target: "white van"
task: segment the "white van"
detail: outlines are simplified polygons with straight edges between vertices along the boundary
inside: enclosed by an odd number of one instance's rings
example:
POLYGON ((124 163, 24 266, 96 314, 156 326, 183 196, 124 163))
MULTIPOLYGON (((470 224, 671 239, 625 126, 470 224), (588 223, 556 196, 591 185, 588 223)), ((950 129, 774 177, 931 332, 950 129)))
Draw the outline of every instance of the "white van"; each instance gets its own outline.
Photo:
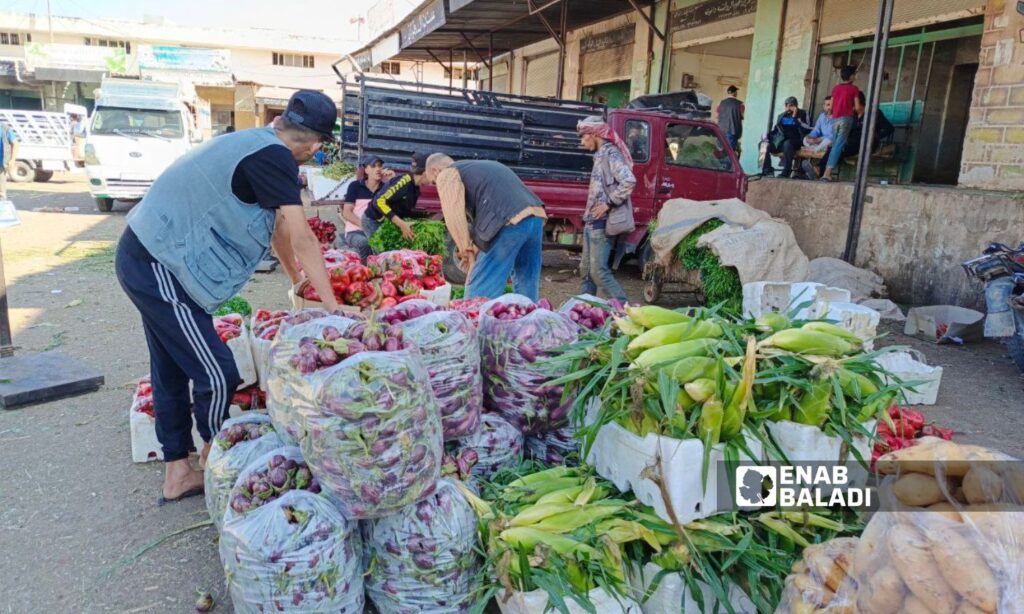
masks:
POLYGON ((110 211, 115 200, 134 202, 140 200, 154 180, 175 160, 203 138, 202 117, 210 118, 207 111, 204 116, 201 100, 195 95, 194 88, 180 84, 127 79, 103 79, 90 125, 85 147, 85 161, 90 190, 100 211, 110 211))

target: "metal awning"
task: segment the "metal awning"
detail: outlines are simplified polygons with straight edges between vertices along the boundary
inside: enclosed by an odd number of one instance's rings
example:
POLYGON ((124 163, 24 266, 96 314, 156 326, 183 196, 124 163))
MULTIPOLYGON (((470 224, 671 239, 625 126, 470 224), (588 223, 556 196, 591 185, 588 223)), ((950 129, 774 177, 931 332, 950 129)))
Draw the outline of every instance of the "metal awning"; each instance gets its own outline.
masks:
POLYGON ((461 64, 463 51, 470 62, 487 64, 494 56, 538 42, 552 38, 562 46, 565 32, 581 28, 626 13, 653 6, 654 0, 447 0, 427 0, 396 26, 390 28, 350 55, 363 70, 387 60, 432 61, 450 65, 453 59, 450 54, 458 53, 457 61, 461 64))

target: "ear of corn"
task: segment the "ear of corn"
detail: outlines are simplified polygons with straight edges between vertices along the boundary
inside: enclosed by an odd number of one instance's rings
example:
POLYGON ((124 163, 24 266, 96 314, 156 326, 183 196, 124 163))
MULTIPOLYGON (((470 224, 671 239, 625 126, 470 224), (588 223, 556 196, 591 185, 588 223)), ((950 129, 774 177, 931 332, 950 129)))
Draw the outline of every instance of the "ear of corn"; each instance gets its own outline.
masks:
POLYGON ((624 318, 617 316, 613 316, 615 325, 622 334, 632 337, 640 335, 644 332, 644 327, 629 318, 624 318))
POLYGON ((722 426, 722 437, 727 440, 739 436, 746 414, 747 406, 752 397, 752 392, 756 371, 756 343, 753 337, 748 337, 747 342, 747 348, 744 360, 741 380, 736 390, 732 395, 724 410, 722 426))
POLYGON ((674 364, 671 371, 671 376, 681 384, 685 384, 701 378, 712 379, 717 379, 718 364, 718 360, 712 357, 700 356, 695 356, 681 359, 674 364))
POLYGON ((681 341, 686 333, 694 327, 695 322, 691 321, 678 323, 661 325, 647 330, 631 341, 627 347, 630 352, 635 352, 639 350, 675 343, 681 341))
POLYGON ((774 347, 798 354, 838 357, 855 351, 853 346, 846 340, 831 334, 813 330, 795 329, 789 329, 777 332, 759 343, 760 347, 774 347))
POLYGON ((847 341, 852 344, 857 352, 863 347, 863 340, 843 327, 831 323, 820 321, 812 321, 803 325, 802 329, 826 333, 838 337, 847 341))
POLYGON ((616 514, 626 507, 625 503, 613 504, 609 502, 600 502, 581 507, 574 506, 571 510, 549 516, 538 522, 531 524, 532 528, 559 534, 572 532, 591 523, 616 514))
POLYGON ((705 401, 702 406, 698 426, 702 440, 706 449, 720 442, 724 408, 722 401, 714 397, 705 401))
POLYGON ((715 394, 717 388, 715 380, 705 378, 699 378, 684 384, 684 389, 687 395, 696 402, 703 402, 715 394))
POLYGON ((684 358, 696 356, 707 356, 714 349, 720 346, 720 342, 716 339, 696 339, 647 349, 634 359, 634 366, 641 368, 649 368, 659 365, 664 365, 675 362, 684 358))
POLYGON ((865 398, 878 392, 877 386, 867 377, 861 374, 853 372, 847 369, 839 368, 838 374, 840 385, 844 393, 854 398, 865 398))
POLYGON ((685 322, 691 320, 691 316, 675 311, 654 305, 646 305, 644 306, 627 306, 625 309, 628 316, 635 322, 647 328, 653 328, 661 325, 685 322))
POLYGON ((537 484, 546 482, 551 479, 567 477, 573 477, 578 475, 577 469, 561 465, 558 465, 547 469, 523 476, 509 483, 506 488, 525 488, 537 484))
POLYGON ((613 541, 619 544, 642 539, 657 552, 661 550, 662 545, 657 536, 653 531, 639 522, 626 520, 621 518, 612 518, 599 522, 595 528, 597 533, 606 535, 613 541))
POLYGON ((769 312, 758 317, 755 321, 755 325, 758 330, 762 332, 775 332, 789 328, 791 326, 791 322, 789 318, 782 314, 777 312, 769 312))
POLYGON ((830 408, 830 402, 833 389, 831 381, 827 380, 813 381, 810 389, 802 394, 793 412, 793 420, 800 424, 818 426, 822 426, 827 419, 830 408))
POLYGON ((599 554, 597 550, 586 544, 565 535, 559 535, 530 527, 514 527, 502 531, 499 535, 500 540, 519 550, 530 552, 541 543, 560 555, 566 555, 574 553, 584 553, 596 558, 599 554))
POLYGON ((529 526, 534 525, 547 518, 553 516, 563 513, 579 509, 572 502, 562 503, 543 503, 538 502, 530 506, 526 507, 510 520, 509 524, 514 527, 529 526))

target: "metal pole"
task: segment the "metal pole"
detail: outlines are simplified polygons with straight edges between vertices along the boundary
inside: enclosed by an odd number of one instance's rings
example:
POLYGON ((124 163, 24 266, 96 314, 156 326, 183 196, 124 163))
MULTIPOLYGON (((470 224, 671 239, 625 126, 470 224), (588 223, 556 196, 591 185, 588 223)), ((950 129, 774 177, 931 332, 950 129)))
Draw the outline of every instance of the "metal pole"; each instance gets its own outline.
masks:
POLYGON ((54 38, 52 26, 52 22, 51 1, 47 0, 47 16, 48 22, 49 40, 50 44, 54 42, 54 38))
POLYGON ((2 248, 0 248, 0 357, 8 357, 13 355, 13 345, 9 314, 7 294, 3 263, 2 248))
POLYGON ((494 66, 493 43, 493 33, 488 33, 488 48, 489 68, 488 79, 489 77, 488 86, 488 90, 493 92, 493 74, 494 66))
POLYGON ((560 43, 559 50, 558 66, 556 80, 556 98, 562 99, 563 95, 565 59, 566 59, 566 47, 567 43, 566 38, 568 6, 569 0, 564 0, 561 5, 560 19, 559 24, 559 39, 560 43))
POLYGON ((766 129, 766 133, 770 133, 773 129, 775 118, 774 114, 779 80, 779 74, 781 63, 781 59, 784 43, 784 38, 788 8, 788 0, 783 0, 781 10, 781 18, 776 50, 773 76, 769 108, 768 125, 766 129))
POLYGON ((858 153, 857 172, 852 200, 847 240, 843 259, 851 264, 855 262, 867 185, 867 179, 870 162, 871 146, 877 122, 877 112, 884 69, 885 54, 889 37, 893 10, 894 0, 880 0, 878 22, 872 49, 867 101, 858 153))

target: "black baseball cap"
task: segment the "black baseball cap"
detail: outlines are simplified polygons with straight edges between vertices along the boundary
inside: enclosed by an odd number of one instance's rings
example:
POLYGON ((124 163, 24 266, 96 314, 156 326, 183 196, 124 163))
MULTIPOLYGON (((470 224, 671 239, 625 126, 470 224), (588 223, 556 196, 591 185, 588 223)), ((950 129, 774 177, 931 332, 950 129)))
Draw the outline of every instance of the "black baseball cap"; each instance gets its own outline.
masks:
POLYGON ((424 153, 413 153, 411 158, 410 171, 414 174, 421 174, 425 172, 426 162, 430 154, 424 153))
POLYGON ((738 92, 738 87, 734 85, 730 85, 727 89, 727 93, 733 94, 738 92))
POLYGON ((337 109, 335 103, 327 96, 321 92, 312 90, 299 90, 291 96, 283 116, 288 121, 302 126, 320 134, 325 139, 334 140, 333 132, 337 117, 337 109))
POLYGON ((377 162, 381 162, 383 164, 384 160, 380 156, 373 154, 367 154, 363 156, 360 162, 360 166, 370 166, 377 162))
POLYGON ((793 96, 790 96, 785 99, 784 104, 787 105, 799 106, 797 98, 793 96))

